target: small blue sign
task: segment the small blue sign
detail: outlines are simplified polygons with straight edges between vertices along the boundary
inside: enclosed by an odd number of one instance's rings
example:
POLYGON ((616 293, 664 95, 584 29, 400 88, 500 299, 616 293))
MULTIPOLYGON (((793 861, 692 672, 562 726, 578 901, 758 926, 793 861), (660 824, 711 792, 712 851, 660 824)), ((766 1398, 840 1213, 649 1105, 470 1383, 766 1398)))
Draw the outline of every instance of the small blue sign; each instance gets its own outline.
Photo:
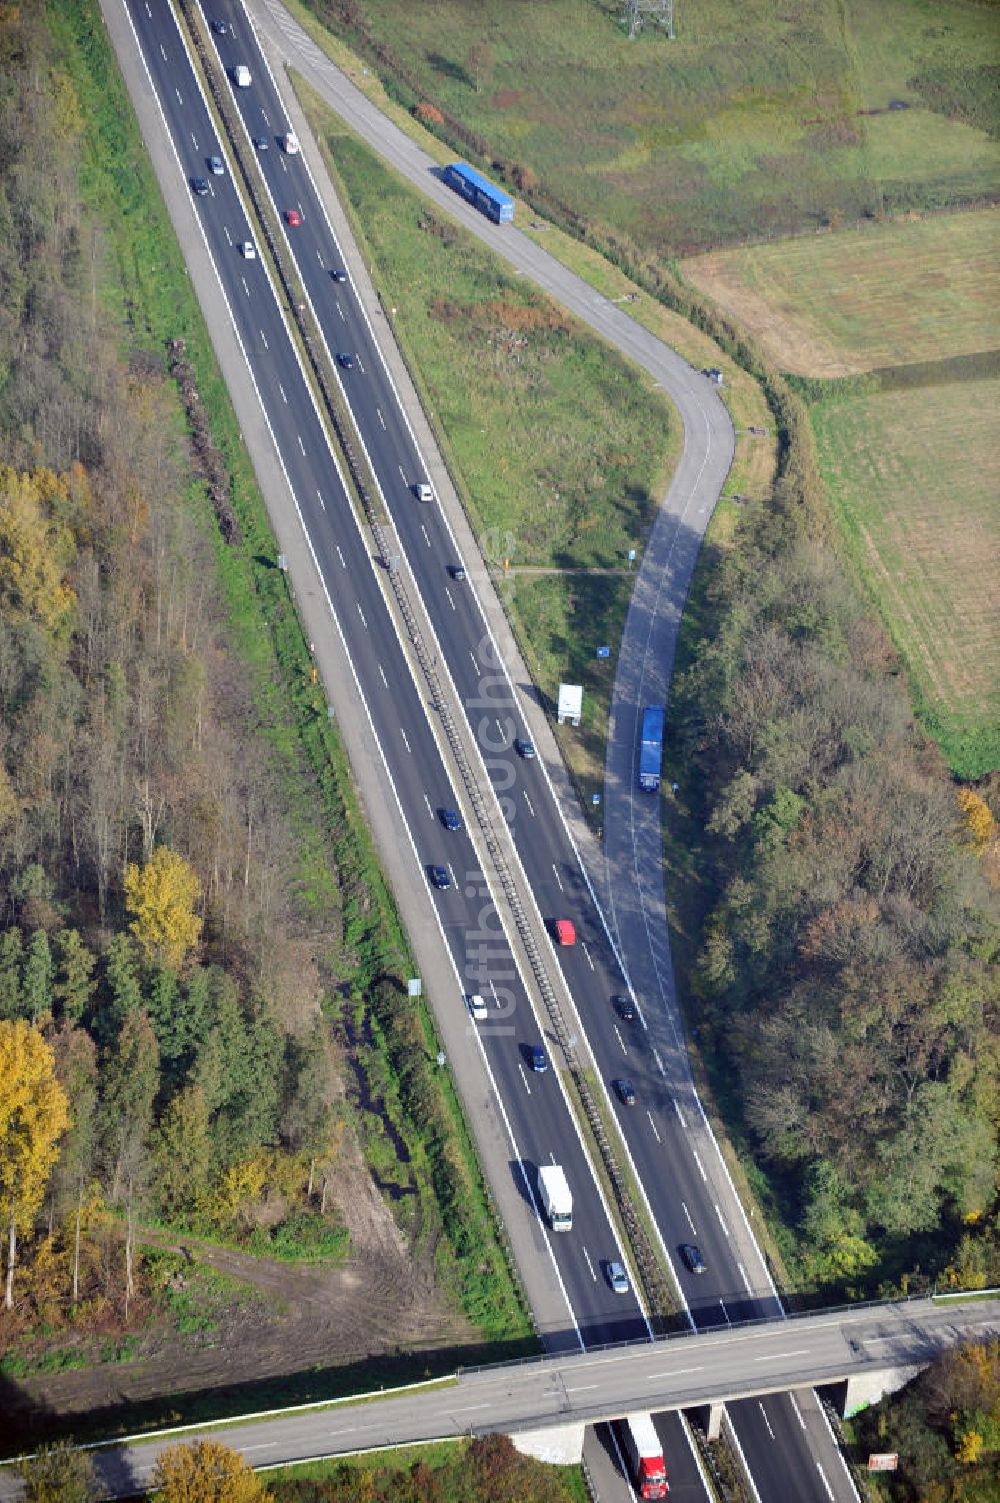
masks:
POLYGON ((601 646, 597 648, 596 655, 598 659, 608 659, 610 656, 610 646, 601 646))
POLYGON ((592 796, 592 803, 595 807, 600 805, 601 799, 601 795, 598 793, 594 793, 592 796))
POLYGON ((628 560, 630 563, 635 561, 636 557, 636 549, 630 548, 628 551, 628 560))

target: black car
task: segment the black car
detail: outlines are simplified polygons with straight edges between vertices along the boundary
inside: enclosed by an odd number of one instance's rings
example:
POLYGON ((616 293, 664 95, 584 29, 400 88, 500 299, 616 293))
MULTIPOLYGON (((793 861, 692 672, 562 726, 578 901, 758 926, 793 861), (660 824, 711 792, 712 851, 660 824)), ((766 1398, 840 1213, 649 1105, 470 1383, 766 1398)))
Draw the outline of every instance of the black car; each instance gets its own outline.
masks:
POLYGON ((439 890, 447 890, 452 886, 451 877, 447 867, 435 864, 428 867, 428 873, 432 886, 439 890))
POLYGON ((342 269, 333 269, 330 274, 334 282, 339 283, 346 283, 348 279, 346 271, 342 269))
POLYGON ((207 180, 199 176, 191 178, 191 188, 195 195, 200 196, 207 196, 210 190, 207 180))
POLYGON ((611 999, 613 1007, 621 1019, 628 1022, 634 1021, 636 1014, 635 1007, 630 997, 626 994, 616 994, 611 999))
POLYGON ((439 815, 442 823, 447 830, 452 831, 458 831, 462 829, 462 823, 459 814, 454 810, 450 808, 440 808, 439 815))
POLYGON ((265 136, 259 136, 254 138, 253 144, 258 151, 265 151, 269 149, 269 138, 265 136))
POLYGON ((521 737, 515 740, 514 744, 517 754, 525 760, 530 760, 535 758, 535 749, 533 743, 529 738, 521 737))
POLYGON ((460 582, 465 580, 466 576, 466 572, 464 566, 460 564, 449 565, 449 573, 454 580, 460 582))
POLYGON ((340 352, 337 356, 338 364, 345 369, 353 369, 355 365, 355 357, 353 353, 347 352, 340 352))
POLYGON ((228 35, 229 30, 228 23, 224 20, 219 19, 212 22, 212 29, 214 33, 220 36, 228 35))
POLYGON ((631 1107, 637 1104, 637 1094, 631 1080, 624 1078, 613 1081, 614 1088, 622 1104, 631 1107))
POLYGON ((707 1266, 701 1252, 697 1246, 690 1244, 680 1244, 679 1249, 680 1255, 689 1271, 693 1274, 705 1274, 707 1266))

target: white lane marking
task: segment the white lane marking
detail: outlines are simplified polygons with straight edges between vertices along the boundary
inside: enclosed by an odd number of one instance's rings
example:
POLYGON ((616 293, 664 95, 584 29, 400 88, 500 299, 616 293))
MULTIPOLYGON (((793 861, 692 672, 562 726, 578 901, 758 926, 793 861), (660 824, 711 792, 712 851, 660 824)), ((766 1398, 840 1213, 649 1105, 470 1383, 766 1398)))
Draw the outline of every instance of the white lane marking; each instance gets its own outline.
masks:
POLYGON ((376 408, 378 419, 384 431, 386 428, 386 424, 382 412, 380 408, 376 408))
POLYGON ((592 971, 596 970, 592 957, 591 957, 589 949, 586 944, 581 941, 581 947, 584 953, 592 971))
POLYGON ((146 6, 147 14, 150 19, 152 19, 152 14, 147 0, 146 6))
POLYGON ((423 796, 428 812, 432 819, 434 818, 433 810, 427 793, 424 790, 423 796))
POLYGON ((697 1235, 696 1228, 685 1202, 681 1202, 683 1212, 688 1222, 692 1235, 697 1235))
POLYGON ((181 94, 180 90, 175 87, 174 91, 177 98, 179 104, 183 107, 183 98, 181 94))
POLYGON ((674 1103, 675 1110, 682 1126, 682 1127, 686 1127, 685 1121, 679 1104, 675 1098, 674 1103))
POLYGON ((421 531, 424 537, 426 543, 429 549, 431 546, 431 541, 425 527, 423 523, 421 523, 421 531))
POLYGON ((301 435, 297 435, 300 448, 303 456, 306 456, 306 451, 301 435))
POLYGON ((401 734, 403 741, 408 753, 412 754, 410 746, 405 731, 401 727, 401 734))
POLYGON ((526 790, 523 790, 523 795, 531 816, 535 818, 535 812, 533 806, 526 790))
POLYGON ((339 545, 335 545, 336 547, 336 551, 340 560, 342 567, 346 568, 346 562, 343 554, 339 545))
POLYGON ((692 1152, 702 1178, 703 1182, 707 1183, 707 1176, 697 1150, 696 1149, 692 1152))
POLYGON ((653 1054, 654 1060, 660 1073, 666 1078, 666 1073, 661 1059, 657 1050, 654 1048, 652 1052, 653 1054))
POLYGON ((346 318, 342 307, 338 301, 337 305, 337 311, 342 321, 346 322, 346 318))
POLYGON ((261 114, 264 121, 266 125, 270 126, 269 118, 265 110, 262 108, 261 114))
POLYGON ((245 277, 241 276, 241 280, 244 287, 245 293, 248 298, 250 295, 250 290, 247 284, 245 277))
POLYGON ((405 473, 401 465, 397 465, 399 473, 405 484, 406 482, 406 478, 405 473))
POLYGON ((519 1069, 526 1092, 530 1095, 531 1094, 531 1090, 523 1064, 519 1062, 519 1069))
POLYGON ((265 349, 269 351, 269 346, 265 335, 262 329, 260 332, 260 336, 265 349))
POLYGON ((325 502, 321 492, 317 489, 317 495, 321 508, 325 512, 326 510, 325 502))
POLYGON ((731 1321, 725 1306, 724 1302, 720 1297, 719 1303, 726 1321, 727 1326, 731 1326, 731 1321))
POLYGON ((227 241, 230 247, 232 248, 233 242, 228 226, 224 226, 224 231, 227 241))
POLYGON ((387 679, 383 668, 380 662, 378 665, 378 670, 382 679, 384 685, 387 689, 388 687, 387 679))
POLYGON ((721 1227, 727 1239, 729 1239, 730 1234, 718 1203, 714 1203, 714 1208, 721 1227))
POLYGON ((561 892, 564 891, 563 885, 559 876, 558 870, 554 862, 552 865, 552 869, 558 886, 561 892))
POLYGON ((260 1443, 253 1445, 245 1445, 241 1446, 241 1451, 246 1452, 273 1448, 279 1443, 275 1442, 269 1442, 265 1443, 260 1443))
POLYGON ((367 623, 361 606, 359 602, 357 602, 357 610, 363 625, 367 631, 367 623))
POLYGON ((162 57, 165 63, 167 60, 167 54, 162 43, 160 43, 159 48, 162 57))
POLYGON ((317 246, 316 252, 318 260, 322 267, 323 261, 322 253, 319 248, 317 246))
POLYGON ((775 1440, 775 1435, 770 1423, 762 1401, 758 1401, 760 1412, 771 1439, 775 1440))
POLYGON ((620 1030, 616 1022, 613 1027, 619 1043, 622 1050, 623 1054, 627 1055, 627 1048, 620 1030))
POLYGON ((801 1429, 804 1433, 807 1428, 806 1424, 793 1392, 789 1392, 788 1397, 801 1429))
POLYGON ((457 887, 457 881, 456 883, 455 873, 452 865, 449 861, 448 866, 448 870, 451 876, 452 882, 453 887, 457 887))
POLYGON ((356 358, 356 362, 358 370, 363 374, 366 373, 364 365, 361 359, 359 354, 356 358))
POLYGON ((479 674, 480 668, 474 653, 470 650, 469 655, 473 662, 477 675, 479 674))
POLYGON ((506 743, 507 737, 507 733, 505 728, 499 719, 497 719, 496 723, 500 736, 502 742, 506 743))
POLYGON ((816 1467, 828 1497, 831 1501, 831 1503, 835 1503, 835 1495, 822 1466, 818 1459, 816 1462, 816 1467))
POLYGON ((673 1376, 687 1375, 697 1373, 703 1371, 704 1367, 700 1365, 686 1369, 678 1369, 674 1368, 667 1372, 649 1375, 647 1382, 651 1384, 661 1380, 665 1380, 673 1376))
MULTIPOLYGON (((600 1386, 599 1384, 584 1384, 586 1385, 566 1386, 566 1392, 570 1393, 586 1391, 594 1389, 600 1386)), ((245 1447, 241 1449, 249 1449, 245 1447)))
POLYGON ((493 1406, 487 1403, 470 1406, 465 1406, 461 1408, 454 1408, 450 1411, 454 1414, 472 1412, 487 1409, 493 1406))
POLYGON ((445 592, 451 607, 457 614, 457 608, 456 606, 450 590, 446 586, 445 592))
POLYGON ((198 141, 196 136, 192 131, 191 136, 193 145, 196 151, 199 150, 198 141))
POLYGON ((651 1128, 658 1144, 661 1143, 661 1139, 657 1129, 651 1112, 647 1108, 647 1116, 649 1120, 651 1128))
MULTIPOLYGON (((495 983, 492 977, 490 976, 489 981, 490 989, 495 1003, 498 1007, 499 1004, 497 996, 495 983)), ((553 1157, 553 1164, 555 1161, 553 1157)))
POLYGON ((738 1262, 737 1267, 743 1281, 747 1294, 753 1297, 753 1292, 745 1269, 742 1263, 738 1262))
POLYGON ((278 385, 279 391, 283 400, 287 405, 288 399, 283 386, 279 380, 278 385))
POLYGON ((758 1363, 782 1360, 803 1355, 808 1355, 812 1349, 797 1349, 793 1351, 785 1351, 756 1357, 752 1360, 758 1363))
POLYGON ((597 1276, 588 1251, 585 1245, 582 1247, 582 1251, 592 1278, 596 1284, 597 1276))

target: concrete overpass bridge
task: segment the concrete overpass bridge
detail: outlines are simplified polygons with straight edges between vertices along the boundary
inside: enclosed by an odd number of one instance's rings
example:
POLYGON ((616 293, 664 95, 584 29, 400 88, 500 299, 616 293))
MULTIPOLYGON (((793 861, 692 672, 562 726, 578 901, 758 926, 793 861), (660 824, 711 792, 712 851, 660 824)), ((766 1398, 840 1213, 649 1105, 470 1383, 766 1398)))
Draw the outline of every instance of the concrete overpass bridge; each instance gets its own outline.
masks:
MULTIPOLYGON (((243 1453, 252 1466, 276 1465, 399 1444, 499 1431, 512 1434, 522 1449, 550 1460, 579 1460, 585 1426, 636 1411, 704 1408, 712 1431, 727 1400, 804 1387, 842 1385, 844 1412, 850 1413, 906 1382, 940 1352, 960 1342, 1000 1335, 1000 1298, 993 1293, 976 1299, 950 1297, 861 1306, 584 1352, 459 1372, 456 1376, 379 1397, 337 1401, 228 1422, 220 1438, 243 1453)), ((166 1437, 153 1436, 94 1451, 95 1469, 109 1497, 125 1496, 147 1487, 158 1452, 167 1445, 209 1433, 212 1427, 191 1427, 166 1437)), ((22 1497, 20 1483, 7 1468, 0 1468, 0 1501, 22 1497)))

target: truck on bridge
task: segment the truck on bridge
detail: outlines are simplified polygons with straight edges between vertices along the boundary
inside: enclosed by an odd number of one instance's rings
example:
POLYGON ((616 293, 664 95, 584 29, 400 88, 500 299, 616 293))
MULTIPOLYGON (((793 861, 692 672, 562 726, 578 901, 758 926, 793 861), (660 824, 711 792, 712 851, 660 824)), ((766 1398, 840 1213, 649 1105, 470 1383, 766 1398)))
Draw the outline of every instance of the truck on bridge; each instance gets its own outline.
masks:
POLYGON ((653 792, 659 790, 662 763, 665 710, 663 706, 647 706, 643 712, 639 753, 639 786, 642 791, 653 792))
POLYGON ((546 1216, 553 1231, 567 1231, 572 1229, 572 1215, 573 1205, 572 1196, 564 1170, 560 1165, 542 1165, 538 1172, 539 1191, 546 1216))
POLYGON ((662 1452, 662 1446, 654 1426, 651 1415, 647 1413, 639 1413, 626 1416, 620 1423, 619 1430, 627 1460, 631 1479, 640 1497, 644 1499, 661 1499, 666 1497, 668 1489, 667 1472, 662 1452))

